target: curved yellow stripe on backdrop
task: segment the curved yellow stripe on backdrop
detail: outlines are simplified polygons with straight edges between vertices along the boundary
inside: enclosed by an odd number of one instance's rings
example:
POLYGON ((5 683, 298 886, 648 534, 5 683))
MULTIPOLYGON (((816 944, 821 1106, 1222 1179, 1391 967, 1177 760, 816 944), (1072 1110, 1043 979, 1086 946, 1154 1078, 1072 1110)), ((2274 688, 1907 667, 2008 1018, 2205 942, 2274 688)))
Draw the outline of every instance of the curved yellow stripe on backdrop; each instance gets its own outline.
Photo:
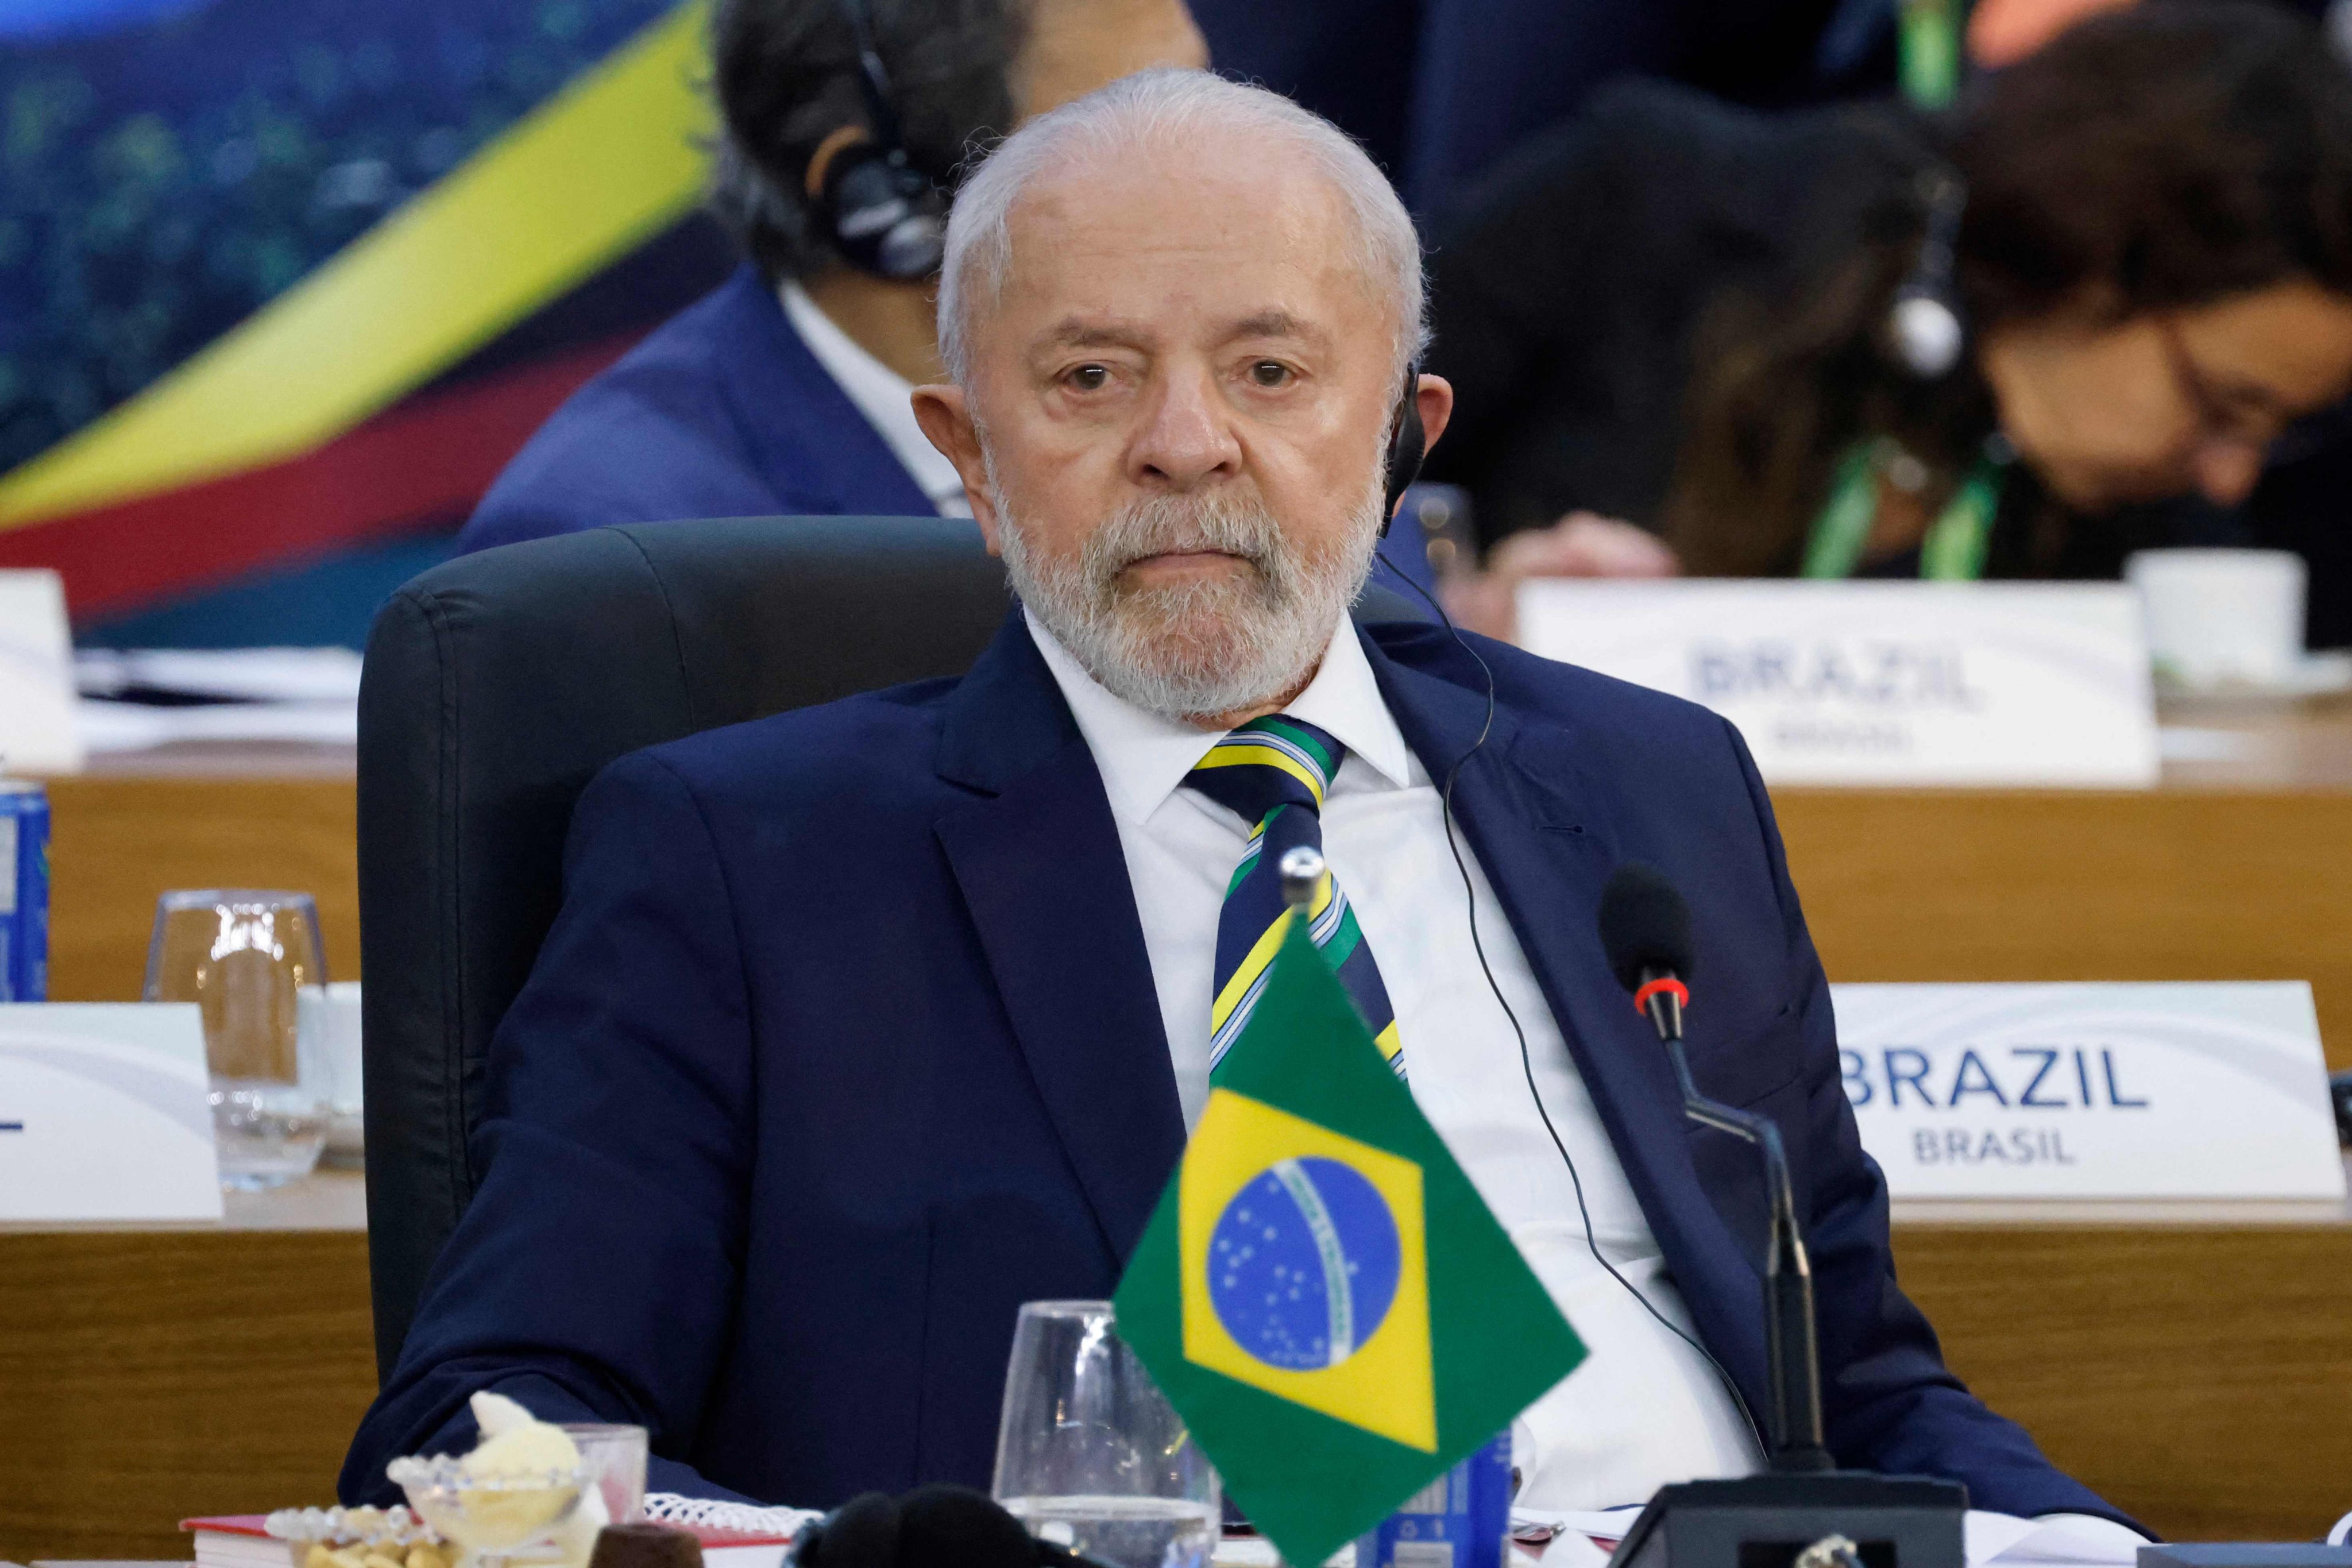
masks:
POLYGON ((656 22, 268 305, 130 401, 0 479, 0 530, 122 500, 296 456, 341 434, 682 216, 699 198, 711 116, 698 82, 706 73, 703 0, 694 0, 656 22))

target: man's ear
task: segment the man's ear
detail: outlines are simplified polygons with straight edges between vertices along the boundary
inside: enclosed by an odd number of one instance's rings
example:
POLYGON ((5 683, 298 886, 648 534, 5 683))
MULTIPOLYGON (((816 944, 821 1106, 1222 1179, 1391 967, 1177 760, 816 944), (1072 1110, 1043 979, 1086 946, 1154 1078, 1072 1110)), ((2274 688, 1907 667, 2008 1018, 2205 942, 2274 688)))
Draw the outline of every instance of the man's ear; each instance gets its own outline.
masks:
POLYGON ((1424 452, 1434 446, 1449 423, 1454 402, 1454 395, 1450 384, 1441 376, 1424 373, 1418 376, 1415 394, 1416 405, 1423 429, 1424 452))
POLYGON ((914 387, 910 405, 919 424, 932 445, 955 466, 964 485, 966 497, 992 554, 999 553, 1000 521, 996 516, 979 437, 963 389, 950 383, 914 387))

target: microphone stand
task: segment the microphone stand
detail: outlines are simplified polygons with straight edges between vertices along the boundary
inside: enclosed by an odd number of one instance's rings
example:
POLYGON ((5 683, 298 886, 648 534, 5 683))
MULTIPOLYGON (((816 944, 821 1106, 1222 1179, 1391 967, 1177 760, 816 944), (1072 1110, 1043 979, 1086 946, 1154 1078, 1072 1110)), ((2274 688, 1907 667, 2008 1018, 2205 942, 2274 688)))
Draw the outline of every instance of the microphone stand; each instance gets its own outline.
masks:
POLYGON ((1811 1272, 1796 1213, 1791 1179, 1779 1128, 1769 1119, 1711 1100, 1697 1090, 1678 1031, 1666 1043, 1689 1120, 1743 1140, 1759 1152, 1770 1196, 1769 1238, 1765 1270, 1764 1299, 1769 1375, 1773 1394, 1769 1430, 1770 1468, 1783 1473, 1821 1473, 1835 1468, 1824 1439, 1811 1272))
POLYGON ((1966 1488, 1951 1480, 1837 1470, 1825 1443, 1811 1267, 1800 1226, 1785 1150, 1777 1126, 1766 1117, 1714 1101, 1698 1090, 1683 1045, 1682 1016, 1687 993, 1674 974, 1644 969, 1637 996, 1669 1054, 1687 1119, 1746 1142, 1759 1151, 1769 1189, 1770 1226, 1763 1287, 1769 1375, 1772 1387, 1767 1473, 1744 1479, 1670 1483, 1654 1495, 1612 1554, 1611 1568, 1962 1568, 1966 1488))

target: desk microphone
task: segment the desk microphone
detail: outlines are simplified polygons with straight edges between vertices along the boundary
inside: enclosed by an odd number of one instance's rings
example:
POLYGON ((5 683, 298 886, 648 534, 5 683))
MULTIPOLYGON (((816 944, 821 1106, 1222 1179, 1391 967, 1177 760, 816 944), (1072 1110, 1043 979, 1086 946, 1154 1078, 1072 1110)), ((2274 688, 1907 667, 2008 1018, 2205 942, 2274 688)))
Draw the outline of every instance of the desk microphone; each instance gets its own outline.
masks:
POLYGON ((1770 1230, 1765 1271, 1764 1301, 1770 1384, 1769 1463, 1775 1471, 1813 1473, 1834 1468, 1824 1441, 1811 1273, 1795 1208, 1791 1179, 1778 1127, 1767 1118, 1721 1104, 1700 1094, 1691 1073, 1683 1042, 1683 1014, 1691 1000, 1686 980, 1694 970, 1689 909, 1673 885, 1653 867, 1631 862, 1614 872, 1603 893, 1599 917, 1601 942, 1613 973, 1652 1023, 1670 1056, 1689 1120, 1740 1139, 1759 1150, 1770 1199, 1770 1230))
POLYGON ((1604 890, 1597 923, 1609 966, 1655 1029, 1671 1060, 1687 1119, 1748 1142, 1759 1151, 1770 1194, 1770 1228, 1763 1292, 1771 1401, 1767 1474, 1669 1484, 1652 1499, 1612 1557, 1616 1568, 1961 1568, 1967 1489, 1950 1480, 1837 1471, 1825 1443, 1811 1269, 1780 1130, 1767 1118, 1714 1101, 1698 1091, 1682 1040, 1695 963, 1690 910, 1665 876, 1649 866, 1628 862, 1613 874, 1604 890))
POLYGON ((1020 1521, 985 1494, 955 1485, 931 1484, 895 1498, 880 1492, 863 1494, 801 1530, 784 1568, 1105 1568, 1102 1564, 1066 1547, 1034 1539, 1020 1521))

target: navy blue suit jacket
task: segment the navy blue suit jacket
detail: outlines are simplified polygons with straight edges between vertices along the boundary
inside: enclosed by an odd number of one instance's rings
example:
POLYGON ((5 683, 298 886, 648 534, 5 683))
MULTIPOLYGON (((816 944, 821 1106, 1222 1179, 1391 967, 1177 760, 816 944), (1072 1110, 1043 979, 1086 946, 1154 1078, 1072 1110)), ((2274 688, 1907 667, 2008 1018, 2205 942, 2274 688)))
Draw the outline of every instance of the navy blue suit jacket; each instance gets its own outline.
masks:
POLYGON ((803 515, 924 516, 937 509, 792 327, 773 290, 748 264, 720 288, 663 325, 564 403, 499 475, 458 537, 461 552, 612 524, 738 516, 803 515))
MULTIPOLYGON (((1150 969, 1118 834, 1096 763, 1017 614, 971 673, 698 734, 617 761, 583 795, 571 830, 563 909, 493 1048, 478 1194, 437 1266, 398 1364, 358 1433, 342 1481, 346 1499, 380 1494, 387 1458, 470 1439, 466 1395, 497 1386, 549 1418, 624 1420, 652 1430, 656 1484, 811 1506, 936 1479, 987 1484, 1012 1326, 1024 1300, 1107 1297, 1181 1152, 1184 1131, 1150 969)), ((1480 640, 1499 685, 1492 737, 1461 773, 1455 803, 1706 1342, 1759 1410, 1767 1405, 1759 1268, 1766 1210, 1751 1150, 1685 1121, 1666 1058, 1607 970, 1593 928, 1602 883, 1628 858, 1659 865, 1689 897, 1701 965, 1690 1052, 1706 1091, 1775 1119, 1786 1139, 1816 1269, 1829 1442, 1845 1465, 1962 1479, 1979 1506, 2017 1513, 2107 1510, 1956 1381, 1891 1269, 1886 1194, 1843 1091, 1830 997, 1790 883, 1765 792, 1734 729, 1700 707, 1480 640)), ((1374 672, 1408 743, 1440 775, 1477 737, 1486 703, 1475 665, 1435 627, 1397 623, 1362 629, 1374 672)))

